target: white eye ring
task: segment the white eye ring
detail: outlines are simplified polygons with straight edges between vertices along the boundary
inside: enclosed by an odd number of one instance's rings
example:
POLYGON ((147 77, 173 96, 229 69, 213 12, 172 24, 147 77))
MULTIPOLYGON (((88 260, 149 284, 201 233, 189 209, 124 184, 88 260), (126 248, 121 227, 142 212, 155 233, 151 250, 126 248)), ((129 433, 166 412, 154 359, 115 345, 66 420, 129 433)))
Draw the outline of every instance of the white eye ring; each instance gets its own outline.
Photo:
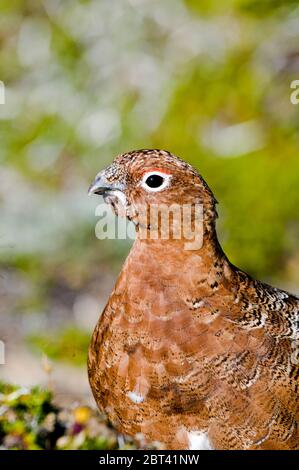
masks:
POLYGON ((158 171, 148 171, 150 172, 146 172, 143 176, 140 184, 142 188, 149 192, 159 192, 163 190, 167 187, 169 186, 171 175, 158 171), (149 177, 154 175, 163 178, 163 181, 160 186, 154 187, 150 187, 146 182, 149 177))

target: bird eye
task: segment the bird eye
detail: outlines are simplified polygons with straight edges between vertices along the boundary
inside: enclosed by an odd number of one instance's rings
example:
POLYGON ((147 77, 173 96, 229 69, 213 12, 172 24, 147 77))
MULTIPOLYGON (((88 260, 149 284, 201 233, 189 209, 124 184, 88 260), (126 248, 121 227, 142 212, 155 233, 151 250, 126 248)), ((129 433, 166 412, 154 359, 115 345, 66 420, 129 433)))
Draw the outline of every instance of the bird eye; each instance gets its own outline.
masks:
POLYGON ((145 184, 151 188, 156 188, 160 187, 163 183, 164 182, 164 178, 160 175, 156 174, 151 174, 153 175, 148 176, 145 182, 145 184))
POLYGON ((157 192, 162 190, 168 186, 169 181, 171 177, 171 175, 162 173, 163 172, 151 171, 153 172, 148 172, 144 175, 142 180, 141 182, 141 186, 146 190, 150 192, 157 192))

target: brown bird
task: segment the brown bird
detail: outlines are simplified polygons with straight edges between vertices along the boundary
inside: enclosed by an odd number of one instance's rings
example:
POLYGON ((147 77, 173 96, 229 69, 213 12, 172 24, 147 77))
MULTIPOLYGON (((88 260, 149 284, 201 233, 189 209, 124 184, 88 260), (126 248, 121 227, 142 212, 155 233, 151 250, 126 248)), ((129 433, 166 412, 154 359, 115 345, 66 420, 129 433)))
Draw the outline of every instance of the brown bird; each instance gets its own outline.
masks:
POLYGON ((299 298, 286 292, 255 280, 229 262, 218 242, 215 226, 217 215, 215 198, 206 183, 193 167, 168 152, 160 150, 140 150, 118 156, 110 166, 99 173, 90 188, 90 193, 102 194, 104 198, 117 212, 127 216, 136 225, 137 237, 115 285, 114 289, 94 331, 89 351, 88 365, 90 385, 99 408, 104 411, 121 432, 131 435, 142 433, 148 441, 160 441, 165 449, 299 449, 299 401, 298 396, 299 374, 298 358, 299 314, 299 298), (175 212, 169 220, 173 223, 168 236, 164 233, 160 216, 153 220, 149 217, 150 207, 169 207, 174 204, 182 208, 191 208, 189 219, 179 218, 175 212), (183 233, 188 220, 191 224, 188 233, 183 233), (190 242, 190 232, 196 239, 196 243, 190 242), (203 208, 202 213, 195 211, 197 206, 203 208), (179 227, 182 233, 177 237, 179 227))

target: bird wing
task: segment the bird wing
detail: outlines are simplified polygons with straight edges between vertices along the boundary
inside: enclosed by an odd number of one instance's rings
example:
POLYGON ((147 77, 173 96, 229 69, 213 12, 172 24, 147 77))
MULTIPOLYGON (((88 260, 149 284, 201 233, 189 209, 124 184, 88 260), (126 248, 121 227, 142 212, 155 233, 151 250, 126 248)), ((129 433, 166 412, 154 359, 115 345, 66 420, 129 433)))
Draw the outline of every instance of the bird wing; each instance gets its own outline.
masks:
POLYGON ((212 428, 214 427, 215 440, 224 447, 234 442, 237 448, 241 443, 249 448, 280 449, 299 449, 299 402, 298 398, 299 376, 299 323, 299 299, 283 291, 253 280, 243 273, 239 272, 238 290, 233 304, 229 312, 223 311, 225 320, 221 328, 222 333, 218 340, 218 354, 212 358, 211 369, 223 384, 209 398, 212 411, 212 428), (219 418, 224 409, 224 415, 220 420, 224 425, 219 432, 219 418), (223 335, 229 338, 221 340, 223 335))

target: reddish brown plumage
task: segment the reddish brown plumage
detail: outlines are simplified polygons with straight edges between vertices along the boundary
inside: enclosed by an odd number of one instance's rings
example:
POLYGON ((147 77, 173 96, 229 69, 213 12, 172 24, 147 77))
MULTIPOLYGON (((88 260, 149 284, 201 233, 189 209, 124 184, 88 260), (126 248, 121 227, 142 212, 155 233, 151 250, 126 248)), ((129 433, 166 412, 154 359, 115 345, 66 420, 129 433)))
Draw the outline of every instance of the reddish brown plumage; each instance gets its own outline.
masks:
MULTIPOLYGON (((88 366, 90 383, 97 404, 122 432, 132 435, 142 432, 149 441, 158 439, 166 449, 185 449, 191 446, 191 432, 205 433, 211 447, 217 449, 299 449, 298 359, 294 351, 298 337, 299 298, 254 280, 231 264, 224 255, 217 239, 215 228, 216 211, 214 197, 207 185, 192 167, 165 151, 149 150, 125 154, 117 158, 111 166, 101 174, 110 185, 117 185, 127 197, 127 207, 121 210, 135 222, 138 231, 140 206, 156 203, 203 204, 204 212, 203 247, 191 251, 184 248, 184 239, 154 240, 137 238, 121 272, 105 309, 95 329, 90 346, 88 366), (148 193, 139 185, 144 170, 153 168, 166 171, 172 174, 170 185, 161 192, 148 193)), ((115 197, 106 194, 108 201, 115 206, 115 197)))

